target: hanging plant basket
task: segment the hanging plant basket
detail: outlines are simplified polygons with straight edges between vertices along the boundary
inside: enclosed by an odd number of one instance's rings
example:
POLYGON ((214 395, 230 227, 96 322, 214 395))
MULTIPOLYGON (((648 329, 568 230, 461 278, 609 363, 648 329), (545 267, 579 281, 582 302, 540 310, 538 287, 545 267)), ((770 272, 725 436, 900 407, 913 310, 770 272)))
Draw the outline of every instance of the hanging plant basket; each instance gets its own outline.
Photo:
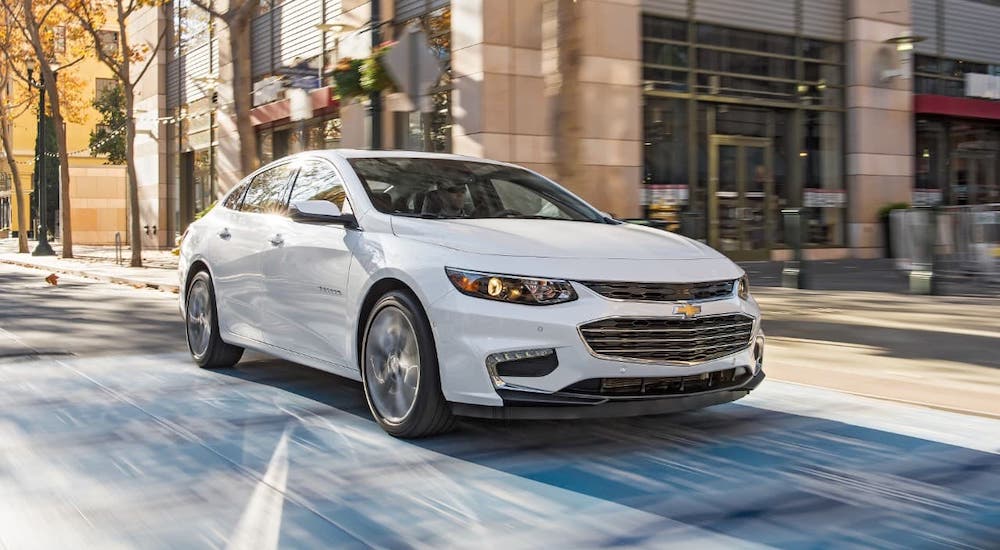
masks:
POLYGON ((345 100, 364 95, 365 91, 361 84, 361 70, 365 60, 344 58, 338 62, 336 67, 332 74, 336 88, 336 94, 340 99, 345 100))
POLYGON ((374 49, 370 57, 366 58, 363 62, 361 69, 360 84, 363 90, 368 93, 378 93, 384 91, 391 91, 395 89, 395 84, 384 64, 384 58, 387 52, 391 49, 395 42, 387 42, 374 49))

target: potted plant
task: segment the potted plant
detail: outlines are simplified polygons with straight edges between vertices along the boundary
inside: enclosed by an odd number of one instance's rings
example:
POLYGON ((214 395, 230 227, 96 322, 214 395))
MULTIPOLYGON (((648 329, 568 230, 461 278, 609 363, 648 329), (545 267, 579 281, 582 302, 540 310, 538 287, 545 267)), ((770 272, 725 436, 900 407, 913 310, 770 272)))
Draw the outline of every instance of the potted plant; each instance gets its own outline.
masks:
POLYGON ((345 57, 339 60, 333 72, 333 77, 336 87, 337 96, 342 100, 345 100, 365 94, 361 84, 361 69, 365 60, 353 59, 345 57))
POLYGON ((392 42, 385 42, 373 50, 371 55, 367 58, 363 60, 360 70, 360 85, 363 90, 368 93, 375 93, 395 89, 394 83, 384 63, 384 58, 386 54, 392 47, 396 43, 392 42))
POLYGON ((878 214, 879 219, 882 224, 886 258, 894 258, 893 242, 891 232, 891 211, 901 209, 907 209, 911 206, 907 203, 900 202, 887 204, 879 209, 878 214))

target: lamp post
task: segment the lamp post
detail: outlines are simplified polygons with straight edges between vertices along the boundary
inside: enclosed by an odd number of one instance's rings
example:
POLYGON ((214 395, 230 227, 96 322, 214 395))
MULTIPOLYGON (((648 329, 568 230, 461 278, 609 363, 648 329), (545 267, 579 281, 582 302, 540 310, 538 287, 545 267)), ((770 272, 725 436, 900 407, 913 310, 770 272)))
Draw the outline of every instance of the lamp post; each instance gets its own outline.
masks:
POLYGON ((48 241, 47 236, 48 227, 47 222, 47 183, 45 179, 45 124, 44 120, 45 112, 45 95, 44 78, 40 71, 38 81, 34 80, 33 75, 37 63, 34 59, 29 57, 26 61, 27 77, 29 85, 39 90, 37 141, 36 154, 36 172, 37 198, 39 221, 37 244, 36 248, 32 251, 32 256, 50 256, 55 254, 48 241))

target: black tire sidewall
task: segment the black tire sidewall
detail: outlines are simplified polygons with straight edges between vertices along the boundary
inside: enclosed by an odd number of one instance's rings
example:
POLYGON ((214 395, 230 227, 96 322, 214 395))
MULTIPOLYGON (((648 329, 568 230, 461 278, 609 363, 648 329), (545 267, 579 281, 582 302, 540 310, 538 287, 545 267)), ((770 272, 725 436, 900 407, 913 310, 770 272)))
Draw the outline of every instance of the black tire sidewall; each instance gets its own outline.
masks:
POLYGON ((440 386, 440 376, 436 348, 430 324, 415 297, 403 291, 392 291, 380 298, 370 312, 366 320, 360 356, 361 362, 360 367, 366 400, 373 416, 383 429, 392 435, 409 436, 415 423, 419 423, 422 417, 444 401, 440 386), (399 423, 391 423, 384 419, 374 405, 371 397, 366 366, 367 349, 371 326, 378 313, 389 307, 397 308, 405 315, 413 328, 417 339, 420 362, 420 375, 414 405, 407 416, 399 423))

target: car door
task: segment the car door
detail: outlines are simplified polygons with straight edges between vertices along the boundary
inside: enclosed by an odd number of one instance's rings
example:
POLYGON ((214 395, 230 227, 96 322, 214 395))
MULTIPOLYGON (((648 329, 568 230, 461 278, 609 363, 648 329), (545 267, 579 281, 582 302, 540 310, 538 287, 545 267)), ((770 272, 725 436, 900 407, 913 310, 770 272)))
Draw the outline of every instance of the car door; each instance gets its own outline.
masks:
MULTIPOLYGON (((347 281, 352 245, 360 239, 360 232, 337 224, 300 222, 286 217, 281 220, 283 244, 271 253, 264 268, 267 293, 271 298, 273 320, 266 335, 271 345, 341 366, 347 365, 346 339, 350 318, 345 310, 347 281)), ((303 160, 292 186, 289 203, 305 200, 330 200, 345 213, 353 212, 341 178, 329 160, 316 158, 303 160)))
POLYGON ((229 231, 234 253, 225 270, 223 306, 227 311, 229 331, 237 335, 264 342, 270 319, 262 268, 265 254, 280 246, 280 229, 276 229, 287 212, 286 198, 293 165, 286 162, 266 169, 258 173, 251 182, 229 231))
POLYGON ((235 303, 233 285, 241 276, 251 240, 243 229, 240 210, 243 198, 254 178, 250 177, 240 183, 226 198, 220 205, 215 207, 210 215, 203 219, 200 223, 206 225, 204 243, 201 248, 201 254, 211 267, 220 327, 223 332, 241 334, 246 331, 234 331, 236 311, 231 311, 231 306, 235 303))

